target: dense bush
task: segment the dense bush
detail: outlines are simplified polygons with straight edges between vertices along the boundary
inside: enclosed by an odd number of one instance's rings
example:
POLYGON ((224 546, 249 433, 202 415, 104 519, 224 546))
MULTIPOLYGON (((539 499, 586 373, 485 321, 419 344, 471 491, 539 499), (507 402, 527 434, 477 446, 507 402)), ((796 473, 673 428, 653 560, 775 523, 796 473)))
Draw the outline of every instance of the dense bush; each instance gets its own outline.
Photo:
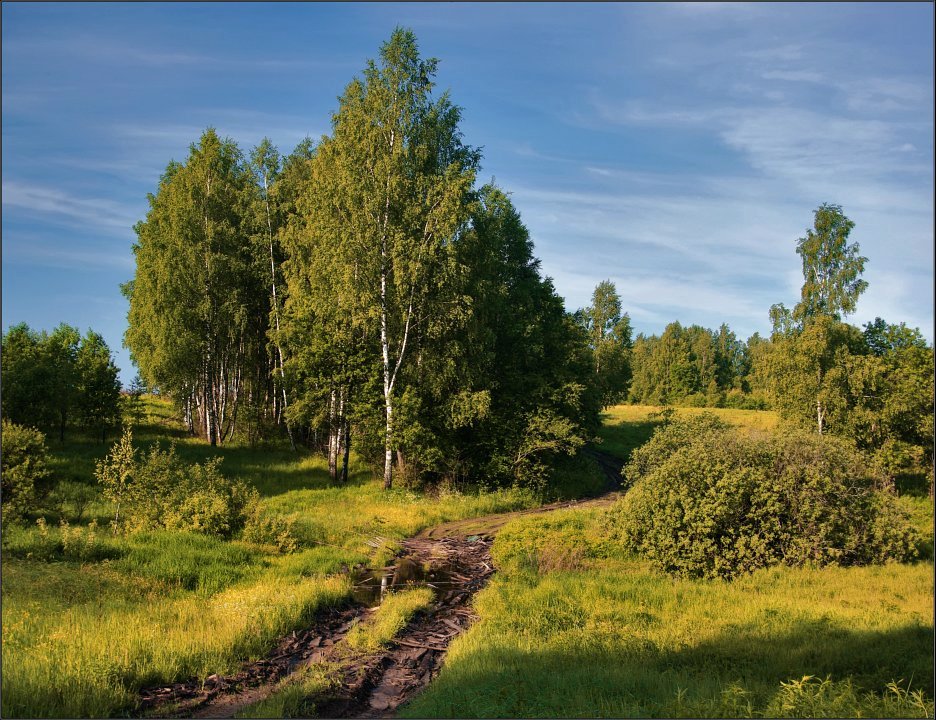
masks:
POLYGON ((142 459, 137 460, 130 431, 126 430, 120 442, 116 444, 109 455, 97 465, 96 476, 103 486, 105 494, 116 506, 115 523, 125 530, 175 529, 192 531, 228 538, 244 526, 250 507, 259 501, 257 490, 248 487, 241 481, 230 481, 219 472, 220 457, 198 465, 186 463, 178 456, 174 445, 165 451, 154 445, 142 459))
POLYGON ((2 423, 2 486, 0 490, 2 501, 2 519, 4 525, 21 520, 27 512, 34 509, 38 496, 44 489, 44 485, 50 474, 48 467, 48 456, 43 434, 37 430, 12 423, 3 418, 2 423))
POLYGON ((610 516, 617 535, 629 549, 643 552, 659 569, 682 576, 729 577, 774 564, 803 565, 856 564, 909 559, 915 552, 914 532, 893 494, 877 489, 855 448, 843 439, 797 432, 755 436, 730 427, 710 414, 662 426, 648 443, 636 451, 624 472, 631 489, 610 516))

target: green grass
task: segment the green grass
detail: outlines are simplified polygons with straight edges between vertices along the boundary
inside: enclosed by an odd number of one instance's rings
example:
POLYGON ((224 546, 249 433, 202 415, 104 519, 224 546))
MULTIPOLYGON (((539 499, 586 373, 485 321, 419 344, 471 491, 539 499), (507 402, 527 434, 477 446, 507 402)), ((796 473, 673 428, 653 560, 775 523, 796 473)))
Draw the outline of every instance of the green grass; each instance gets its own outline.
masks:
MULTIPOLYGON (((600 442, 599 449, 627 461, 631 452, 649 439, 659 422, 658 415, 662 408, 654 406, 630 405, 617 405, 606 410, 602 415, 603 424, 599 432, 600 442)), ((690 417, 705 413, 713 413, 730 424, 755 430, 772 430, 777 427, 778 417, 774 411, 764 411, 716 408, 681 408, 673 408, 676 417, 690 417)))
POLYGON ((495 540, 494 556, 499 572, 474 603, 481 620, 466 634, 453 641, 440 677, 402 712, 402 717, 520 717, 933 716, 933 564, 817 569, 772 568, 732 582, 678 580, 653 572, 643 560, 621 555, 602 540, 602 511, 575 509, 513 521, 495 540))
MULTIPOLYGON (((765 571, 735 584, 677 582, 653 574, 637 559, 616 557, 595 509, 522 520, 499 538, 494 554, 501 571, 476 601, 483 621, 455 642, 441 678, 406 712, 424 716, 669 715, 768 714, 802 714, 817 706, 846 715, 921 714, 912 692, 923 689, 932 715, 933 563, 875 568, 765 571)), ((180 431, 166 402, 147 399, 148 421, 134 431, 141 445, 175 438, 181 457, 198 462, 222 454, 222 472, 260 488, 266 512, 293 517, 302 548, 284 556, 263 548, 182 533, 156 532, 116 538, 107 529, 114 508, 96 499, 79 524, 65 508, 65 528, 54 511, 42 516, 47 526, 5 529, 2 574, 2 716, 7 717, 111 716, 132 711, 136 690, 141 686, 235 670, 241 661, 261 656, 277 637, 307 622, 321 607, 347 602, 351 586, 343 571, 357 564, 385 565, 405 537, 438 523, 536 506, 542 498, 518 491, 443 493, 431 497, 399 488, 386 493, 364 465, 354 460, 347 485, 332 485, 323 459, 282 446, 212 448, 180 431)), ((624 457, 651 434, 653 408, 618 406, 607 413, 603 449, 624 457)), ((58 477, 93 485, 93 466, 109 447, 76 435, 49 443, 58 477)), ((293 697, 276 716, 309 714, 305 699, 332 681, 326 669, 311 671, 283 697, 293 697)), ((900 498, 923 532, 932 559, 932 501, 921 492, 900 498)), ((594 467, 558 468, 566 493, 575 494, 598 482, 594 467)), ((767 430, 777 422, 772 412, 716 410, 730 421, 767 430)))
POLYGON ((360 653, 371 654, 379 652, 394 637, 402 630, 416 613, 429 607, 434 595, 430 588, 422 587, 392 593, 384 598, 369 622, 355 624, 349 631, 345 639, 349 648, 360 653))
MULTIPOLYGON (((293 453, 287 446, 255 448, 234 444, 215 449, 186 435, 173 423, 171 406, 155 397, 144 401, 149 421, 135 428, 134 437, 140 446, 175 439, 180 457, 193 462, 223 455, 222 472, 260 488, 266 512, 293 517, 301 546, 297 553, 282 556, 264 548, 187 533, 157 531, 115 538, 108 527, 115 508, 99 497, 78 524, 69 509, 31 517, 28 527, 6 527, 3 540, 2 611, 2 716, 111 716, 132 710, 136 690, 142 686, 235 670, 239 662, 262 654, 278 636, 304 624, 322 607, 349 601, 351 584, 344 572, 355 565, 382 566, 395 554, 401 539, 437 523, 538 505, 540 498, 518 491, 442 493, 432 498, 402 489, 385 492, 364 464, 353 460, 348 484, 332 485, 323 459, 306 452, 293 453), (58 526, 62 516, 70 525, 58 526)), ((94 486, 93 467, 110 446, 72 432, 64 444, 49 442, 57 477, 94 486)))
POLYGON ((161 582, 123 574, 106 565, 47 564, 10 560, 3 564, 3 717, 62 717, 113 716, 118 709, 132 705, 132 693, 138 687, 195 675, 234 671, 239 660, 259 655, 274 639, 311 618, 322 607, 343 602, 351 583, 345 578, 315 578, 286 583, 268 575, 254 582, 238 584, 209 597, 175 591, 161 582))
POLYGON ((340 666, 335 663, 326 663, 322 662, 307 666, 284 682, 269 696, 240 710, 235 714, 235 718, 301 718, 314 717, 315 705, 315 698, 340 684, 340 666))
MULTIPOLYGON (((443 671, 434 683, 399 714, 403 717, 933 717, 933 501, 920 492, 909 492, 898 498, 922 536, 920 563, 846 568, 771 568, 732 582, 679 580, 654 572, 644 560, 625 554, 609 540, 602 509, 573 509, 515 520, 499 534, 491 552, 499 573, 474 602, 481 619, 469 632, 453 641, 443 671)), ((652 435, 655 407, 617 406, 605 414, 601 449, 624 459, 652 435)), ((738 426, 769 431, 778 423, 774 412, 707 410, 738 426)), ((706 409, 677 408, 677 415, 698 414, 706 409)))

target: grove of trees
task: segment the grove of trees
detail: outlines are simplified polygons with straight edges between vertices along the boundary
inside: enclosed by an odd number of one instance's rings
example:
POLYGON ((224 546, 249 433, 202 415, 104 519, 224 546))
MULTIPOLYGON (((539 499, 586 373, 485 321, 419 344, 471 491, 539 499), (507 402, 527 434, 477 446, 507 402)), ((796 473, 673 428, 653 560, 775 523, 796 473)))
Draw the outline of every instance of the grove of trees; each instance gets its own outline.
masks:
POLYGON ((549 279, 541 276, 527 231, 506 193, 494 185, 475 186, 481 152, 462 142, 460 110, 445 93, 433 95, 436 61, 420 59, 414 34, 398 29, 341 97, 329 137, 304 142, 284 161, 266 140, 246 157, 233 142, 207 129, 184 163, 170 162, 137 232, 135 277, 123 287, 131 306, 125 343, 146 382, 177 402, 191 431, 218 445, 240 431, 252 436, 284 424, 292 437, 325 450, 333 478, 345 478, 350 445, 381 470, 386 488, 398 472, 413 480, 483 478, 486 482, 542 485, 552 456, 575 451, 597 426, 597 412, 605 394, 593 381, 607 351, 589 343, 589 333, 566 312, 549 279))
POLYGON ((33 331, 24 322, 9 328, 2 338, 2 412, 5 420, 57 434, 62 441, 68 426, 81 428, 98 434, 103 442, 108 431, 118 425, 120 420, 120 381, 109 348, 101 335, 91 329, 82 337, 76 328, 62 323, 50 333, 33 331))

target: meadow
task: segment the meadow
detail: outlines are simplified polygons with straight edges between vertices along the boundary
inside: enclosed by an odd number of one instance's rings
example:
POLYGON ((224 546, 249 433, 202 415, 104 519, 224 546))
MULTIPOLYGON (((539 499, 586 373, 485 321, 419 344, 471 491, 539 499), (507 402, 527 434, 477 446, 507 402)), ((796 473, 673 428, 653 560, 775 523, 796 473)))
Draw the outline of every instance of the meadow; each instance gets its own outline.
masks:
MULTIPOLYGON (((902 501, 923 537, 919 562, 865 567, 769 568, 733 581, 676 579, 652 570, 644 559, 627 555, 609 541, 605 515, 601 509, 574 509, 514 520, 496 537, 493 554, 498 573, 474 603, 481 620, 453 642, 438 680, 401 712, 402 717, 933 717, 933 500, 918 490, 923 484, 906 478, 902 501)), ((605 414, 602 449, 625 457, 653 432, 655 408, 619 405, 605 414)), ((723 420, 754 429, 768 430, 777 424, 776 414, 756 411, 716 410, 723 420)), ((676 409, 678 415, 698 413, 696 409, 676 409)))
MULTIPOLYGON (((357 565, 381 567, 397 552, 399 540, 440 522, 536 506, 542 498, 520 491, 439 492, 432 497, 401 488, 386 492, 364 464, 354 461, 347 485, 332 485, 323 458, 289 449, 236 445, 214 448, 181 432, 167 403, 150 397, 145 421, 134 432, 140 448, 174 439, 181 457, 195 462, 221 454, 223 473, 249 482, 262 493, 264 510, 289 517, 301 550, 283 555, 269 548, 190 533, 159 531, 116 537, 107 528, 114 509, 97 494, 77 521, 71 505, 63 506, 64 526, 55 512, 33 519, 26 528, 9 527, 4 536, 2 575, 2 716, 7 717, 106 717, 132 710, 139 687, 234 670, 241 661, 260 657, 277 637, 305 624, 320 608, 348 603, 352 585, 345 571, 357 565)), ((94 488, 94 464, 110 447, 87 437, 49 443, 58 477, 94 488)))
MULTIPOLYGON (((923 559, 914 564, 856 568, 769 568, 734 582, 677 580, 655 573, 640 558, 623 555, 609 539, 602 509, 567 510, 515 520, 500 533, 494 547, 495 579, 474 601, 481 620, 453 643, 440 677, 401 714, 408 717, 683 716, 931 716, 933 712, 933 504, 918 479, 903 479, 904 502, 924 536, 923 559)), ((346 570, 358 565, 381 566, 398 550, 398 541, 436 523, 532 507, 547 499, 516 490, 419 493, 401 487, 387 492, 360 461, 354 460, 347 485, 331 484, 322 458, 283 447, 211 446, 184 436, 166 403, 148 399, 146 420, 134 433, 140 447, 174 438, 180 455, 193 462, 222 454, 222 471, 258 487, 266 510, 290 519, 301 549, 284 555, 271 548, 182 532, 150 532, 114 537, 107 528, 114 509, 97 495, 78 517, 70 506, 46 515, 5 533, 2 574, 2 713, 4 717, 93 717, 132 713, 139 687, 236 670, 240 662, 261 656, 279 636, 308 622, 321 608, 348 603, 352 589, 346 570)), ((648 438, 656 423, 657 408, 620 406, 605 413, 601 449, 623 458, 648 438)), ((325 667, 310 669, 245 716, 307 715, 307 698, 328 688, 333 681, 325 667)), ((88 438, 50 444, 58 477, 93 488, 93 464, 108 448, 88 438)), ((427 599, 415 596, 380 610, 387 622, 349 638, 362 653, 387 641, 427 599)), ((595 489, 594 468, 572 463, 560 479, 565 497, 595 489)), ((727 421, 762 430, 776 426, 773 412, 719 410, 727 421)))

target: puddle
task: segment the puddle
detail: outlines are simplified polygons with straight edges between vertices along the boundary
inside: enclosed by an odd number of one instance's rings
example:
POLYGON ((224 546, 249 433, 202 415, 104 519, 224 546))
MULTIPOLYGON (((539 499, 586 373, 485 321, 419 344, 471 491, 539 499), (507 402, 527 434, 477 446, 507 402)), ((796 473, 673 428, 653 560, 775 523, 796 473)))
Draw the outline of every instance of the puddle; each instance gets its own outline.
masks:
POLYGON ((382 599, 390 590, 405 587, 429 587, 435 591, 446 590, 464 583, 451 576, 454 571, 450 564, 425 570, 422 565, 408 557, 404 557, 395 566, 373 570, 362 570, 352 575, 353 588, 352 597, 356 603, 369 607, 379 606, 382 599))

